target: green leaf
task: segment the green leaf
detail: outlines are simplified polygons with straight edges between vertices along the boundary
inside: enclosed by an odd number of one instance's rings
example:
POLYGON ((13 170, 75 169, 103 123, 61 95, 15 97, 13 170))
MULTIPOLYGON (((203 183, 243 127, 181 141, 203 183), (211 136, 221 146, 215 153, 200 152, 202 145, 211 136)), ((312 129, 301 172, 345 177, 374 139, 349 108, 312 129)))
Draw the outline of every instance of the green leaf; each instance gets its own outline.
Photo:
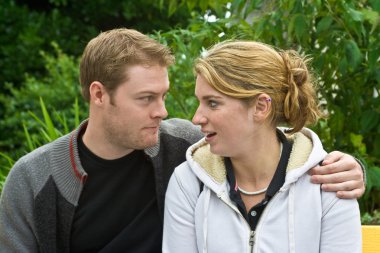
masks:
POLYGON ((378 60, 380 56, 380 50, 378 49, 370 49, 368 53, 368 66, 371 72, 376 69, 380 67, 379 66, 378 60))
POLYGON ((347 70, 349 66, 347 58, 346 57, 342 59, 341 59, 338 64, 338 68, 340 73, 343 75, 347 74, 347 70))
POLYGON ((358 46, 356 42, 352 40, 346 40, 345 43, 345 54, 348 62, 352 67, 353 71, 354 70, 358 67, 361 62, 362 59, 362 55, 358 46))
POLYGON ((189 10, 192 11, 196 5, 197 1, 198 0, 187 0, 186 3, 189 10))
POLYGON ((348 13, 353 20, 358 22, 362 22, 364 18, 364 17, 363 13, 354 9, 350 8, 347 9, 348 13))
MULTIPOLYGON (((378 167, 373 166, 373 167, 368 168, 367 173, 367 178, 369 182, 370 180, 370 186, 372 186, 367 188, 375 188, 380 189, 380 168, 378 167)), ((370 190, 372 189, 367 189, 370 190)))
POLYGON ((380 12, 380 1, 378 0, 369 0, 370 4, 371 4, 373 9, 378 12, 380 12))
MULTIPOLYGON (((10 169, 13 165, 15 162, 10 156, 2 152, 0 152, 0 156, 7 160, 9 167, 8 169, 10 169)), ((1 187, 0 189, 1 191, 1 187)))
POLYGON ((283 2, 288 5, 289 6, 287 6, 289 10, 293 10, 295 5, 296 0, 288 0, 283 2))
POLYGON ((75 99, 74 107, 74 111, 75 117, 74 116, 75 122, 74 120, 75 126, 79 126, 80 122, 80 111, 79 107, 78 98, 75 99))
POLYGON ((374 155, 376 157, 380 157, 380 136, 379 131, 375 138, 373 146, 373 151, 371 155, 374 155))
POLYGON ((268 25, 268 19, 264 18, 263 19, 259 19, 258 22, 258 24, 257 22, 254 30, 254 34, 255 38, 260 38, 262 34, 265 30, 268 25))
POLYGON ((350 140, 353 145, 357 150, 360 154, 365 154, 366 152, 366 147, 364 143, 363 142, 363 136, 358 134, 350 133, 350 140))
POLYGON ((305 35, 307 28, 307 23, 304 15, 300 14, 297 14, 292 17, 292 18, 289 25, 289 34, 293 34, 293 31, 298 41, 300 42, 305 35))
POLYGON ((231 6, 231 11, 240 13, 243 7, 244 7, 245 1, 243 0, 233 0, 231 6))
POLYGON ((367 20, 373 25, 378 23, 379 21, 379 13, 375 11, 367 9, 365 9, 361 10, 361 11, 365 20, 367 20))
POLYGON ((199 0, 199 6, 204 13, 207 9, 208 7, 208 0, 199 0))
POLYGON ((159 5, 158 6, 160 10, 162 10, 164 5, 164 0, 159 0, 159 5))
POLYGON ((30 151, 34 150, 36 148, 33 142, 32 141, 31 137, 24 121, 22 125, 23 125, 23 127, 25 136, 27 141, 27 145, 29 150, 30 151))
POLYGON ((42 97, 40 97, 40 104, 43 115, 44 121, 46 126, 46 130, 48 135, 50 138, 50 140, 54 140, 54 139, 58 138, 58 136, 55 129, 54 125, 51 118, 43 101, 42 97))
POLYGON ((338 106, 336 106, 332 109, 331 113, 331 117, 329 119, 330 129, 336 133, 338 133, 342 131, 344 124, 344 116, 341 110, 338 106))
POLYGON ((218 17, 224 18, 225 14, 225 11, 227 2, 225 0, 221 1, 215 0, 210 0, 212 1, 208 1, 208 5, 213 9, 214 9, 218 17))
POLYGON ((324 17, 318 22, 317 27, 317 34, 319 34, 328 30, 330 27, 333 21, 333 18, 330 16, 326 16, 324 17))
POLYGON ((169 17, 173 15, 177 9, 177 0, 169 0, 168 17, 169 15, 169 17))
POLYGON ((360 122, 361 128, 363 133, 366 133, 370 131, 375 127, 377 126, 380 118, 380 116, 378 112, 372 110, 370 111, 366 111, 362 113, 360 122))
POLYGON ((30 111, 28 112, 38 124, 44 128, 46 128, 46 124, 34 113, 30 111))

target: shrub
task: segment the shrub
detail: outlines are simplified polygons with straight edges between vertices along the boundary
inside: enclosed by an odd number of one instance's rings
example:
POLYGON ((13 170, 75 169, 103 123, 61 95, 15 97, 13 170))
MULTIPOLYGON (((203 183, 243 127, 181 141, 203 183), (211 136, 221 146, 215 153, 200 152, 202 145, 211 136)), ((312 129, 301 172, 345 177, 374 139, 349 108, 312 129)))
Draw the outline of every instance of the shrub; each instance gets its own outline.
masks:
MULTIPOLYGON (((66 116, 75 114, 74 109, 72 105, 80 95, 78 60, 63 53, 55 42, 51 44, 55 50, 55 56, 41 52, 41 56, 45 62, 46 76, 39 78, 29 75, 28 74, 22 88, 16 88, 10 85, 8 87, 11 95, 4 94, 0 94, 0 103, 4 103, 4 119, 0 123, 0 127, 6 134, 7 138, 3 138, 0 144, 1 150, 8 153, 14 159, 26 153, 27 149, 27 144, 24 140, 24 132, 22 126, 23 121, 31 135, 38 133, 40 125, 31 117, 30 112, 34 113, 38 117, 42 117, 42 113, 40 110, 40 96, 46 104, 47 110, 51 112, 59 108, 56 112, 57 116, 54 120, 58 123, 58 114, 62 118, 66 116)), ((87 105, 80 99, 78 107, 81 108, 79 117, 82 119, 86 117, 87 113, 87 105)), ((66 118, 67 125, 71 127, 75 126, 75 120, 72 116, 66 118)))

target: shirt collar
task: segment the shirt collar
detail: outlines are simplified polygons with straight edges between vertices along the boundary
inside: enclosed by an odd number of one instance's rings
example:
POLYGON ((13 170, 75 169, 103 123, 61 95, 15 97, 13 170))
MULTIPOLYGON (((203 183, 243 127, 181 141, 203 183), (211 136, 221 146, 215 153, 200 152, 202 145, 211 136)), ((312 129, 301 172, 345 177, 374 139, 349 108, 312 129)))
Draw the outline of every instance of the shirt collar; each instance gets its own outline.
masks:
MULTIPOLYGON (((284 134, 281 130, 277 129, 276 133, 283 146, 281 156, 274 175, 267 189, 265 199, 269 199, 275 195, 283 185, 285 181, 286 174, 286 170, 292 147, 292 143, 288 141, 284 134)), ((231 161, 229 157, 225 157, 224 161, 225 161, 226 170, 227 174, 227 180, 229 184, 230 188, 230 194, 234 194, 238 193, 237 185, 231 161)))

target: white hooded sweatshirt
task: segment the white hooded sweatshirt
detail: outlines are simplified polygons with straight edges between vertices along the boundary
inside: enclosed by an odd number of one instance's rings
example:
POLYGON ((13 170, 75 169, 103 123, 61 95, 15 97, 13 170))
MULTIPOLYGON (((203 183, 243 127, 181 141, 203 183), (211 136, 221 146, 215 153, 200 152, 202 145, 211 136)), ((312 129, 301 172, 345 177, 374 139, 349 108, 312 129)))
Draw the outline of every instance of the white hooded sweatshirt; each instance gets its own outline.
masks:
POLYGON ((248 252, 263 253, 312 253, 316 252, 331 253, 352 253, 361 252, 361 232, 360 213, 357 201, 336 198, 335 192, 325 192, 320 189, 320 185, 311 183, 307 172, 324 158, 326 154, 318 137, 315 133, 308 129, 304 129, 300 132, 287 137, 293 144, 288 164, 285 182, 279 191, 269 202, 260 218, 256 231, 251 231, 250 226, 229 196, 229 185, 226 178, 226 171, 222 157, 212 154, 207 143, 203 139, 189 148, 186 154, 187 161, 176 168, 170 180, 166 195, 164 221, 163 253, 244 253, 248 252))

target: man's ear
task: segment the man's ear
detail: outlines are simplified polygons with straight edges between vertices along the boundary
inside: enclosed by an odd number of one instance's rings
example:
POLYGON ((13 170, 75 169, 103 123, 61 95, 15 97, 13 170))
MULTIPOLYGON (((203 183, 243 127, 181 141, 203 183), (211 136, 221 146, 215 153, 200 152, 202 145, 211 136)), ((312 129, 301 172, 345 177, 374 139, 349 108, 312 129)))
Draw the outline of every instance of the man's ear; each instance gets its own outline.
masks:
POLYGON ((255 109, 254 112, 254 116, 255 120, 262 122, 263 121, 268 117, 271 111, 271 100, 270 96, 264 93, 265 94, 260 94, 256 99, 254 105, 255 109))
POLYGON ((100 105, 104 102, 104 96, 107 94, 105 88, 102 83, 98 81, 95 81, 91 83, 89 88, 90 100, 92 102, 95 104, 100 105))

